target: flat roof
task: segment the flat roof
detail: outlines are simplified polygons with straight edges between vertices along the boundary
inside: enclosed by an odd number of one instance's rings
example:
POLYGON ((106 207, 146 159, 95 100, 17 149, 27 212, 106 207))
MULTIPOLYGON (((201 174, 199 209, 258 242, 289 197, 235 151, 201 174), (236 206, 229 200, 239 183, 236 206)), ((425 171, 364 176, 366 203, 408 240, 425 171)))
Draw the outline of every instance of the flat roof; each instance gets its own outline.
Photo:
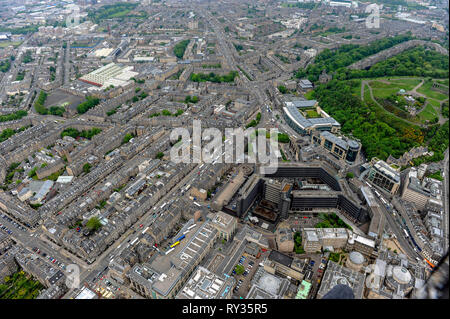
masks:
POLYGON ((83 287, 83 288, 79 294, 74 298, 76 299, 95 299, 97 297, 96 293, 86 287, 83 287))
POLYGON ((304 129, 315 126, 325 125, 340 126, 340 125, 335 119, 331 117, 306 119, 299 111, 296 106, 292 105, 287 105, 289 106, 283 107, 283 109, 287 116, 297 125, 301 128, 304 129))
POLYGON ((280 251, 272 250, 268 256, 269 260, 272 260, 284 265, 287 267, 290 267, 292 262, 293 258, 290 257, 279 252, 280 251))
POLYGON ((308 296, 311 288, 312 286, 312 284, 304 280, 303 280, 299 286, 295 299, 307 299, 308 296))

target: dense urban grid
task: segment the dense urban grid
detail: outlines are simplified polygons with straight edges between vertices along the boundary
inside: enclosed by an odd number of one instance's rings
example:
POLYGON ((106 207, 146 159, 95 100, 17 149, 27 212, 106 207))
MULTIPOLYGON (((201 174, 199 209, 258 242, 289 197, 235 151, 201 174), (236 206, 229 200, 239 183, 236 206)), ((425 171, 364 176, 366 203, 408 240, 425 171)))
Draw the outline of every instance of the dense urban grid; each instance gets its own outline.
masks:
MULTIPOLYGON (((336 287, 348 286, 354 299, 384 299, 429 298, 431 276, 436 287, 435 297, 439 297, 439 280, 448 281, 449 214, 448 163, 449 125, 448 0, 376 0, 372 1, 322 0, 55 0, 3 0, 0 11, 0 299, 315 299, 330 298, 336 287), (261 162, 222 160, 222 149, 212 162, 174 162, 171 150, 186 147, 180 136, 170 137, 175 129, 186 128, 195 140, 195 120, 199 120, 203 129, 214 128, 222 132, 224 148, 236 146, 224 131, 228 128, 254 131, 271 149, 269 129, 277 128, 277 170, 272 172, 260 170, 261 162), (370 24, 372 4, 377 4, 376 25, 370 24)), ((247 159, 255 144, 246 135, 243 158, 247 159)), ((195 143, 188 145, 188 154, 198 152, 195 143)), ((204 136, 199 142, 203 148, 210 141, 204 136)))

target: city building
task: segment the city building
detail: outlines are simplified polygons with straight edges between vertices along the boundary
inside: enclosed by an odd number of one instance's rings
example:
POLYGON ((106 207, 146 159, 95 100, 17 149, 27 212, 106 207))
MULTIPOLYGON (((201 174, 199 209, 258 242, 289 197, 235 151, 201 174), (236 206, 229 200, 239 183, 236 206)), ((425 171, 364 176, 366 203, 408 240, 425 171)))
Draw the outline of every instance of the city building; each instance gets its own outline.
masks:
POLYGON ((196 267, 210 251, 217 237, 217 230, 207 221, 192 228, 185 236, 181 243, 169 249, 164 253, 156 254, 145 263, 141 264, 136 264, 130 271, 128 275, 132 288, 141 295, 148 298, 157 299, 170 299, 175 297, 196 267))
POLYGON ((279 252, 275 250, 272 250, 269 255, 264 262, 264 270, 272 274, 288 278, 289 279, 301 281, 304 277, 306 271, 307 261, 303 260, 303 261, 297 258, 293 258, 279 252))
POLYGON ((211 225, 215 228, 217 229, 219 238, 225 239, 226 241, 230 240, 236 231, 237 227, 237 219, 234 217, 221 211, 211 216, 211 225))
POLYGON ((180 290, 174 299, 231 299, 233 287, 235 283, 235 279, 232 277, 223 275, 221 276, 213 273, 207 269, 201 266, 198 266, 186 283, 180 290))
POLYGON ((251 287, 245 299, 282 299, 284 296, 289 286, 289 280, 269 273, 263 268, 259 267, 254 276, 251 282, 251 287))
POLYGON ((396 194, 400 186, 400 175, 398 171, 389 165, 385 162, 381 160, 376 159, 372 159, 372 164, 367 175, 367 179, 372 183, 377 186, 392 194, 396 194))
POLYGON ((403 187, 401 195, 401 198, 407 201, 413 202, 416 206, 418 210, 424 210, 431 199, 434 202, 439 202, 441 207, 443 206, 441 197, 442 193, 442 182, 434 179, 428 178, 423 178, 423 169, 421 174, 417 169, 411 168, 408 174, 405 178, 403 183, 403 187), (423 180, 421 182, 418 175, 422 175, 423 180))
POLYGON ((313 132, 311 135, 311 142, 321 146, 328 150, 333 155, 345 160, 349 164, 353 164, 357 157, 361 148, 361 144, 354 140, 346 138, 340 137, 328 131, 321 131, 319 132, 313 132))
POLYGON ((115 87, 128 85, 131 78, 136 76, 140 73, 136 72, 133 72, 133 66, 129 66, 119 65, 114 63, 110 63, 98 69, 79 78, 79 80, 98 87, 108 87, 111 85, 115 87))
POLYGON ((364 274, 358 272, 348 268, 341 266, 333 261, 329 261, 326 269, 323 276, 319 290, 317 294, 317 299, 321 299, 334 287, 339 284, 348 285, 352 290, 354 295, 354 299, 362 299, 363 295, 364 287, 364 281, 365 277, 364 274))
POLYGON ((346 246, 348 239, 348 234, 347 229, 343 228, 302 228, 302 237, 303 247, 306 253, 315 253, 323 248, 332 251, 336 249, 342 249, 346 246))
POLYGON ((313 118, 307 118, 299 111, 298 107, 293 104, 288 104, 286 101, 287 106, 283 107, 284 117, 288 125, 297 132, 302 135, 310 135, 314 131, 329 131, 336 134, 340 129, 340 125, 335 119, 331 117, 317 106, 317 110, 316 112, 321 116, 313 118))
POLYGON ((297 293, 297 294, 295 297, 295 299, 308 299, 309 294, 312 287, 312 285, 311 283, 304 280, 303 280, 299 286, 297 293))

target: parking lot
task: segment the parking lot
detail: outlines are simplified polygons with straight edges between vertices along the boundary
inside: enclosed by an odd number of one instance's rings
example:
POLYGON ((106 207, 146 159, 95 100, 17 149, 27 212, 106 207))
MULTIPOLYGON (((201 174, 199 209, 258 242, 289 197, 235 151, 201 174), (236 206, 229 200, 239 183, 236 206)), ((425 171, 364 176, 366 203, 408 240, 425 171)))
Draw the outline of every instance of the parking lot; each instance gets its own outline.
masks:
POLYGON ((321 254, 314 254, 307 257, 311 258, 307 273, 311 270, 312 274, 311 278, 307 280, 306 275, 305 276, 305 280, 309 281, 312 285, 311 291, 310 294, 310 298, 316 294, 321 279, 326 268, 327 260, 327 258, 322 256, 321 254))
POLYGON ((234 269, 232 274, 236 281, 236 285, 233 291, 234 296, 239 297, 245 298, 247 295, 250 288, 250 284, 253 277, 255 273, 260 266, 259 265, 262 261, 264 259, 263 256, 257 259, 245 253, 244 252, 239 261, 238 264, 243 266, 245 270, 242 275, 236 275, 234 269))
POLYGON ((4 230, 6 232, 11 235, 14 233, 14 228, 16 228, 18 230, 25 232, 27 229, 23 226, 18 223, 8 216, 4 214, 1 214, 0 224, 0 228, 4 230))
POLYGON ((62 262, 56 259, 56 258, 36 247, 33 247, 32 250, 35 253, 39 255, 48 261, 48 262, 53 264, 62 270, 66 271, 66 265, 62 262))

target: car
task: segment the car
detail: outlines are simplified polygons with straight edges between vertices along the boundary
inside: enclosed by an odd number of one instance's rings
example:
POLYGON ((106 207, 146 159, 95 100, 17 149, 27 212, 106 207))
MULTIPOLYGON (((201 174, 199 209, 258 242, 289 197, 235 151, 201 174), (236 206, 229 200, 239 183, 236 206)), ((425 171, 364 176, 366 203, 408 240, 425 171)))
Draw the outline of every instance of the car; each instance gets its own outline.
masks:
POLYGON ((45 252, 42 254, 44 258, 45 256, 46 258, 47 254, 45 252))
POLYGON ((311 266, 314 266, 315 262, 316 261, 311 260, 310 263, 311 266))

